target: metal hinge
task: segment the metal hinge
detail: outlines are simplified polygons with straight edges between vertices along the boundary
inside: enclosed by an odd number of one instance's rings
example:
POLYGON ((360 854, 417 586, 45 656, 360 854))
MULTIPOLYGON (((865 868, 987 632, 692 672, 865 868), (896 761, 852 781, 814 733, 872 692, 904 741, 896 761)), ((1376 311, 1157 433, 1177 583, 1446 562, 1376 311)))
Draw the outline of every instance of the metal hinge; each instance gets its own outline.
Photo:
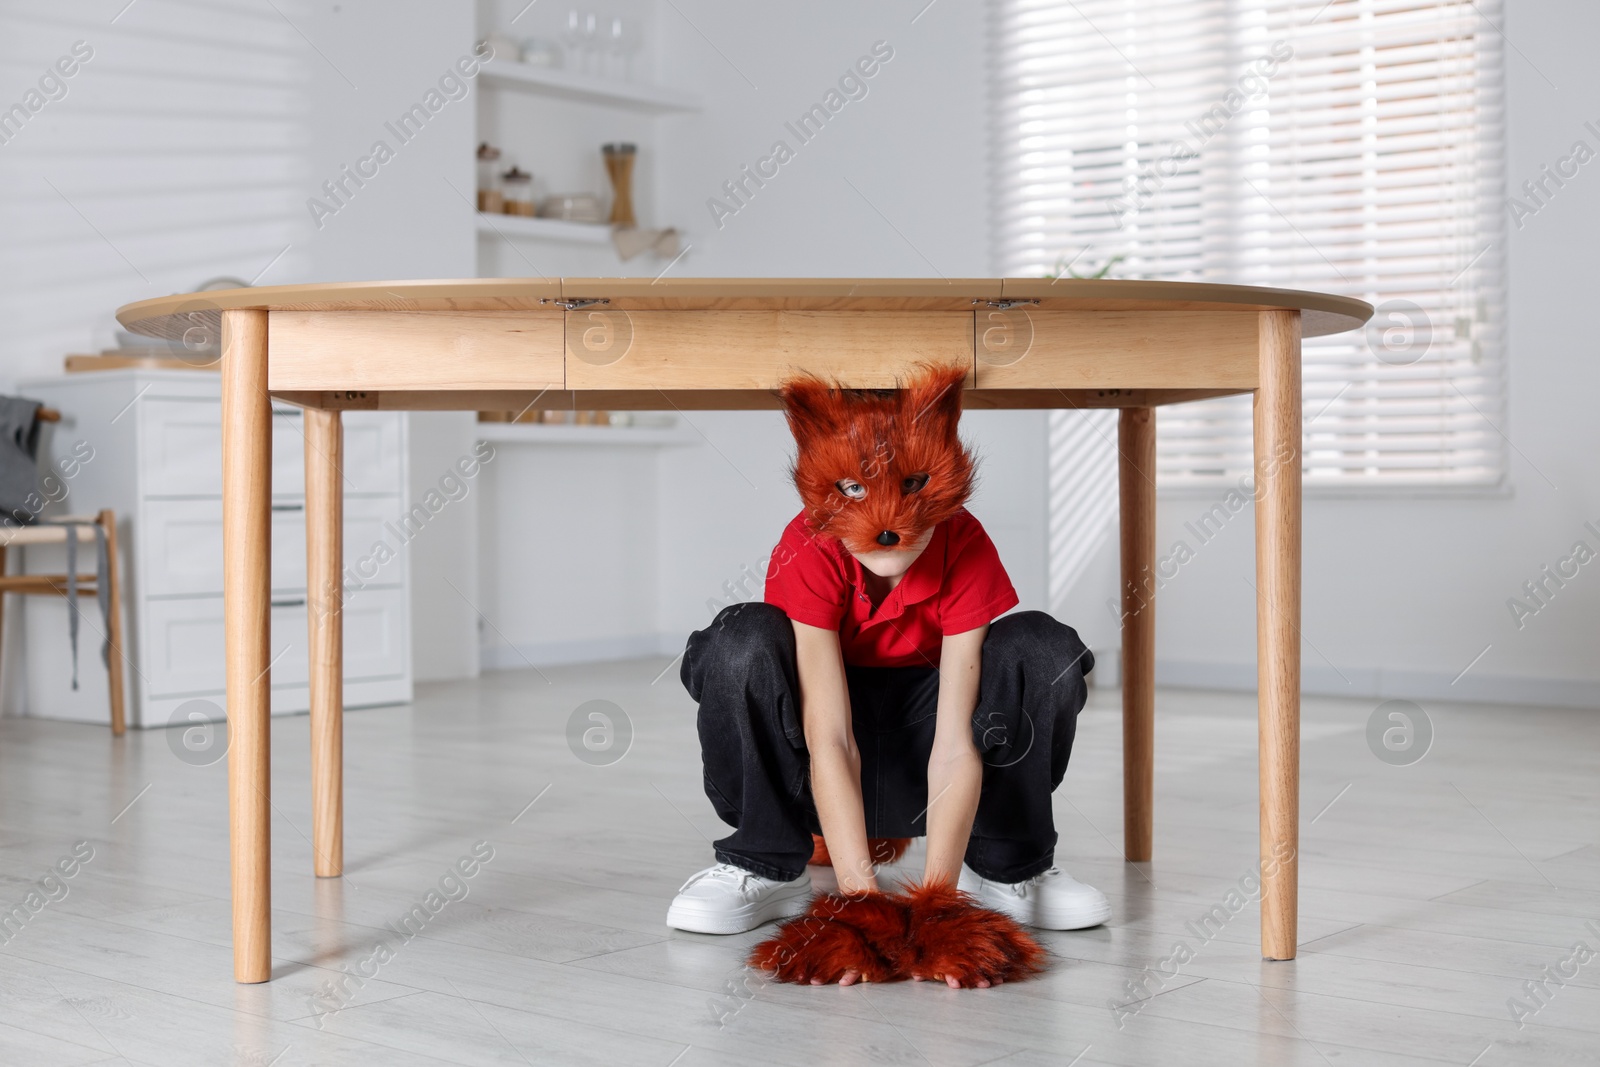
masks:
POLYGON ((541 298, 540 304, 555 304, 568 311, 576 310, 599 304, 603 305, 611 303, 609 298, 541 298))
POLYGON ((991 300, 974 299, 971 303, 975 306, 982 305, 999 310, 1008 310, 1019 305, 1039 305, 1039 299, 1009 299, 991 300))

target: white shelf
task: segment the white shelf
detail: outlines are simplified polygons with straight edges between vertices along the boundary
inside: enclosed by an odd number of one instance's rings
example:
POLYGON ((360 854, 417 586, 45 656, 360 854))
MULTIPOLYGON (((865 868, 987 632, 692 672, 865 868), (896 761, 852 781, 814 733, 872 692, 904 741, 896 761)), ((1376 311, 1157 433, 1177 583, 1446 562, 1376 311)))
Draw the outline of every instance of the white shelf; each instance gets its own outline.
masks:
POLYGON ((479 212, 476 216, 476 229, 481 233, 548 241, 585 244, 610 244, 612 226, 607 223, 586 223, 555 219, 479 212))
POLYGON ((615 80, 559 68, 543 67, 511 62, 495 62, 483 68, 480 78, 491 85, 535 94, 602 104, 648 113, 691 112, 701 110, 700 100, 693 95, 674 89, 640 83, 615 80))
POLYGON ((691 429, 681 424, 669 427, 647 426, 627 426, 525 423, 505 423, 479 422, 477 426, 476 439, 501 444, 551 445, 666 446, 695 444, 700 439, 691 429))

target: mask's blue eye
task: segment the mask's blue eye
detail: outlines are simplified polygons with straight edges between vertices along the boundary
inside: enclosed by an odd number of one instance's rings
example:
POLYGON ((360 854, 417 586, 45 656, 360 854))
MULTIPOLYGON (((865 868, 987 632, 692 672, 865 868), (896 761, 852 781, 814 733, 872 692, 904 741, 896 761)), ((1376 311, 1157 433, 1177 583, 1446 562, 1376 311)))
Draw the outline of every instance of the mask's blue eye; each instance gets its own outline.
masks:
POLYGON ((906 496, 917 492, 925 486, 929 480, 929 475, 925 473, 917 473, 902 480, 902 491, 906 496))
POLYGON ((865 499, 867 495, 867 489, 859 483, 851 479, 841 479, 834 484, 837 490, 848 499, 857 500, 865 499))

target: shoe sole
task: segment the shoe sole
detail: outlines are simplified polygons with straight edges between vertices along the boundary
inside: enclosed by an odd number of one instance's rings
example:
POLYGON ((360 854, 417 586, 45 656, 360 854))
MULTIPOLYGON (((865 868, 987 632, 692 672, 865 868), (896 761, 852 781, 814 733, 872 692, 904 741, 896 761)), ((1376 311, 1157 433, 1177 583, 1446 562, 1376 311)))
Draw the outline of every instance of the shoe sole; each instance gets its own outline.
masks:
POLYGON ((1086 911, 1052 915, 1031 924, 1040 929, 1066 931, 1091 928, 1102 925, 1112 916, 1110 906, 1108 902, 1104 906, 1086 911))
POLYGON ((1043 916, 1020 914, 998 901, 988 898, 980 893, 977 898, 985 906, 1007 915, 1020 923, 1037 929, 1063 931, 1091 928, 1105 923, 1112 916, 1109 903, 1093 909, 1051 913, 1043 916))
POLYGON ((711 912, 682 906, 675 901, 669 908, 666 920, 668 926, 682 931, 718 935, 729 935, 747 932, 775 920, 792 918, 804 912, 811 898, 811 888, 807 888, 765 901, 748 912, 711 912))
POLYGON ((1104 901, 1096 908, 1050 913, 1042 917, 1021 913, 1008 906, 1008 901, 993 899, 981 889, 957 886, 973 896, 984 906, 1013 918, 1018 923, 1038 929, 1061 931, 1084 929, 1102 925, 1111 918, 1111 909, 1108 901, 1104 901))

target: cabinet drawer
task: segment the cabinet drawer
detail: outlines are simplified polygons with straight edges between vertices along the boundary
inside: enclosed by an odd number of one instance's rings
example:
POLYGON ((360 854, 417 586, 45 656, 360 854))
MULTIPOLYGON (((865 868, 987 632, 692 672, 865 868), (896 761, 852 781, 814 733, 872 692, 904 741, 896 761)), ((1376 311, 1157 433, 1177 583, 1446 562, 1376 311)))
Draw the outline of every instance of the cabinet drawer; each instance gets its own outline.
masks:
MULTIPOLYGON (((220 405, 216 400, 155 399, 140 403, 140 459, 143 466, 144 492, 146 496, 200 496, 221 494, 221 446, 220 405)), ((301 494, 304 486, 304 440, 299 409, 274 404, 273 463, 273 494, 301 494)))
POLYGON ((345 663, 345 677, 348 682, 405 675, 407 668, 410 638, 405 607, 406 590, 390 588, 366 588, 349 595, 344 608, 343 640, 345 663))
POLYGON ((403 415, 377 412, 347 412, 342 416, 344 444, 344 489, 347 494, 399 494, 402 489, 403 460, 402 423, 403 415))
MULTIPOLYGON (((344 494, 398 494, 401 490, 403 463, 401 434, 402 416, 394 413, 364 412, 346 412, 342 418, 343 435, 342 484, 344 494)), ((306 440, 303 427, 303 412, 299 409, 274 405, 273 494, 303 495, 306 440)))
MULTIPOLYGON (((223 587, 222 528, 220 499, 156 500, 147 502, 144 509, 145 522, 139 538, 143 562, 143 594, 151 596, 176 595, 219 595, 223 587)), ((272 513, 271 585, 274 590, 303 590, 305 586, 305 541, 303 505, 298 502, 275 502, 272 513)))
MULTIPOLYGON (((342 487, 345 494, 398 494, 401 490, 403 451, 401 436, 402 416, 394 413, 364 412, 345 412, 341 420, 343 432, 342 487)), ((302 410, 274 405, 274 451, 273 494, 304 495, 305 439, 302 410)))
MULTIPOLYGON (((143 556, 144 596, 220 595, 223 576, 220 500, 154 500, 146 503, 140 548, 143 556)), ((360 568, 362 584, 401 582, 402 578, 399 537, 384 524, 398 522, 399 497, 367 498, 347 498, 344 508, 344 566, 360 568), (395 555, 380 568, 371 558, 377 542, 384 541, 395 555)), ((300 500, 275 500, 272 513, 271 584, 274 591, 303 591, 306 586, 306 545, 304 505, 300 500)))
MULTIPOLYGON (((225 690, 223 602, 219 596, 147 601, 145 608, 148 627, 144 636, 149 696, 156 698, 187 694, 216 693, 225 690)), ((406 633, 403 589, 368 589, 352 597, 345 610, 345 676, 350 680, 402 675, 405 668, 406 633)), ((308 682, 308 624, 304 598, 300 596, 275 597, 271 615, 272 688, 305 686, 308 682)))
MULTIPOLYGON (((221 494, 221 444, 220 405, 214 400, 157 399, 143 402, 140 417, 140 444, 146 496, 213 496, 221 494)), ((354 411, 344 415, 344 489, 346 493, 383 494, 400 493, 403 465, 400 414, 354 411)), ((276 402, 273 407, 273 495, 302 495, 304 491, 304 435, 302 410, 276 402)))
MULTIPOLYGON (((146 603, 145 664, 150 696, 156 697, 224 691, 225 687, 225 653, 222 599, 218 596, 150 601, 146 603)), ((274 686, 307 684, 308 672, 306 611, 303 596, 275 598, 271 616, 272 681, 274 686)))
POLYGON ((140 404, 140 453, 146 494, 220 494, 220 417, 218 404, 212 401, 150 400, 140 404))

